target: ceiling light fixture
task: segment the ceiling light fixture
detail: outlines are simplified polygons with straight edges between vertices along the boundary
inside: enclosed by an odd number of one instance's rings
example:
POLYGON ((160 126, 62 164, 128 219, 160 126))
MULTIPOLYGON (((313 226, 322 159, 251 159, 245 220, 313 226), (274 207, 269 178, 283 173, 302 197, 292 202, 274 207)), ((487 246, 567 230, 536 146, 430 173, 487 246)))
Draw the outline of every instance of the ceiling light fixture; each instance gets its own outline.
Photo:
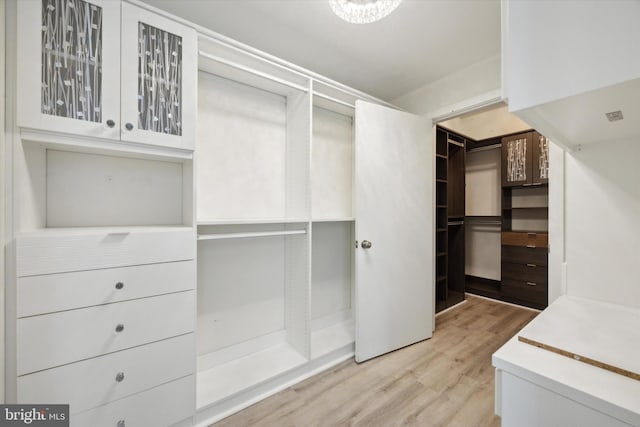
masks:
POLYGON ((330 7, 336 15, 348 22, 358 24, 364 24, 377 21, 385 17, 394 11, 402 0, 329 0, 330 7))

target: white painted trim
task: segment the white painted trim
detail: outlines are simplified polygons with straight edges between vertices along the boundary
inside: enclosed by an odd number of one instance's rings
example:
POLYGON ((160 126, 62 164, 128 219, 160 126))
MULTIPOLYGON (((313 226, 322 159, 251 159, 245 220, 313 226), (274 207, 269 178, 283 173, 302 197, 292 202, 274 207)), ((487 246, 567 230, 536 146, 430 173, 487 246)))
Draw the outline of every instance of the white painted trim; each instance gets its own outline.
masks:
POLYGON ((304 230, 284 230, 280 231, 258 232, 236 233, 203 234, 197 236, 197 240, 214 240, 225 239, 248 238, 261 237, 280 236, 302 234, 307 234, 307 231, 303 229, 304 230))
POLYGON ((443 107, 431 113, 432 115, 432 120, 434 124, 457 117, 470 112, 475 112, 485 108, 497 105, 504 102, 500 89, 496 89, 458 103, 443 107))

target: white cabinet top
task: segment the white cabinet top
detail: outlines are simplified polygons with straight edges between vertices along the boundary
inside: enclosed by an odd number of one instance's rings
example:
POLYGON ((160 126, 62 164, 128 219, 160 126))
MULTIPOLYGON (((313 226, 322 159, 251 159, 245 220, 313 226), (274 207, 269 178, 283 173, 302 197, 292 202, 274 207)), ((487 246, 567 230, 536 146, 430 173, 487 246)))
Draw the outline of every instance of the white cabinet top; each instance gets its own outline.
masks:
POLYGON ((608 414, 633 425, 640 425, 640 381, 543 349, 518 341, 519 335, 563 350, 639 373, 640 361, 640 310, 632 308, 577 297, 563 296, 557 300, 493 355, 493 366, 608 414))

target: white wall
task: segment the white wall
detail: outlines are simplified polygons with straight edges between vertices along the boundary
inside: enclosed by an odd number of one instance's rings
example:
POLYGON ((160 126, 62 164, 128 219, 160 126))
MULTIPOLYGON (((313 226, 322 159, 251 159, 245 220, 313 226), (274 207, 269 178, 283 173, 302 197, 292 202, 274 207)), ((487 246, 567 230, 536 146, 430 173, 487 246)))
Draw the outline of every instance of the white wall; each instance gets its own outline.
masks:
POLYGON ((567 288, 568 294, 636 307, 640 307, 640 281, 638 271, 640 264, 640 169, 637 164, 640 157, 640 139, 587 146, 581 151, 566 154, 565 189, 566 216, 565 220, 566 234, 567 288))
POLYGON ((5 215, 5 193, 4 189, 5 183, 4 177, 5 153, 5 143, 6 139, 5 128, 5 60, 6 56, 5 51, 5 2, 0 2, 0 165, 3 166, 0 173, 0 213, 2 213, 2 219, 0 219, 0 402, 4 402, 4 342, 4 318, 5 312, 4 308, 5 300, 4 296, 5 292, 5 253, 4 249, 5 235, 4 221, 5 215))
POLYGON ((520 0, 509 2, 509 10, 507 58, 509 102, 511 112, 630 80, 640 77, 640 26, 637 21, 640 16, 640 0, 626 0, 562 1, 552 0, 520 0))
POLYGON ((489 98, 499 96, 501 84, 500 72, 501 66, 500 55, 486 59, 449 75, 414 91, 393 100, 392 104, 397 105, 407 111, 417 114, 424 114, 433 117, 441 115, 461 107, 475 104, 489 98))

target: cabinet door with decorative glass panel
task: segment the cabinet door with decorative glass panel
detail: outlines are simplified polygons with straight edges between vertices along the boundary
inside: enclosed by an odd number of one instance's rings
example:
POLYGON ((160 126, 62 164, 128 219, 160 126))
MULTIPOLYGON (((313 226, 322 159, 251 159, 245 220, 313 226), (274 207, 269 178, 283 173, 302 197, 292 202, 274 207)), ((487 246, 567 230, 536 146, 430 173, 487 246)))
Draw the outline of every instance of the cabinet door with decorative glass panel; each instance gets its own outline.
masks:
POLYGON ((535 131, 532 131, 502 138, 502 186, 506 187, 526 185, 538 185, 548 183, 549 175, 549 139, 535 131))
POLYGON ((17 123, 20 127, 104 138, 119 139, 120 105, 120 2, 108 0, 22 0, 17 2, 17 93, 17 123))
POLYGON ((197 38, 195 30, 135 6, 115 0, 19 0, 18 4, 17 65, 17 123, 21 128, 140 143, 192 150, 194 146, 197 72, 197 38))
POLYGON ((193 149, 195 133, 195 115, 197 107, 196 87, 197 77, 197 38, 195 30, 129 4, 122 3, 122 37, 121 41, 122 59, 121 87, 122 129, 122 140, 181 148, 193 149))

